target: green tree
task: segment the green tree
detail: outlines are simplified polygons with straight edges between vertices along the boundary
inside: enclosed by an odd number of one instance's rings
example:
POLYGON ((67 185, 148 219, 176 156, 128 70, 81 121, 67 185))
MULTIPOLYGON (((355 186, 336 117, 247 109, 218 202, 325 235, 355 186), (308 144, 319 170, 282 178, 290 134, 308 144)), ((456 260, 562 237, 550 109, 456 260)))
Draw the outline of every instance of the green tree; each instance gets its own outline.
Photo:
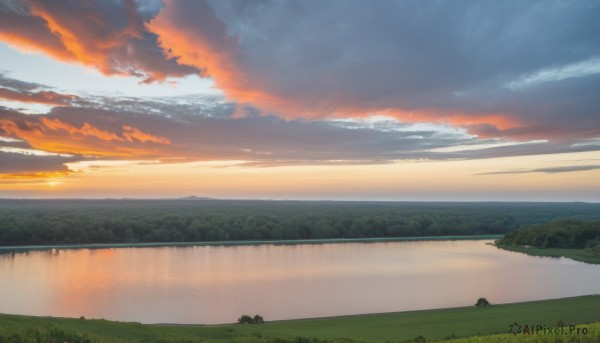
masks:
POLYGON ((242 315, 238 320, 238 324, 254 324, 254 318, 248 315, 242 315))
POLYGON ((490 305, 489 301, 485 298, 482 297, 478 299, 475 305, 476 306, 486 306, 490 305))

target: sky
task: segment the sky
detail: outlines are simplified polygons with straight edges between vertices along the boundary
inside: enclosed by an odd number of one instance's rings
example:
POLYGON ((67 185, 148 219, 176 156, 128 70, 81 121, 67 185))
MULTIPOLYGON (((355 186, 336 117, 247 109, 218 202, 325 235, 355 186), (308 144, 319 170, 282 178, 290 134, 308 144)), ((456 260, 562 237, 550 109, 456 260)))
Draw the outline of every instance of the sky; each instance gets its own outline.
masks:
POLYGON ((600 20, 600 1, 367 1, 171 0, 159 1, 1 0, 0 5, 0 198, 175 198, 193 195, 218 198, 267 199, 445 201, 600 201, 600 20))

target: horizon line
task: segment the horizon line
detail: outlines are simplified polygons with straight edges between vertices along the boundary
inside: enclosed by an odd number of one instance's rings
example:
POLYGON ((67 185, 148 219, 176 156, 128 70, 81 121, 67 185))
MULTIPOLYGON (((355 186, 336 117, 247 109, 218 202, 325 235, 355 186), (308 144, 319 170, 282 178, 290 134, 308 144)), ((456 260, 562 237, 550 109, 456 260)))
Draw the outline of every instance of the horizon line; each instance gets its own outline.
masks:
POLYGON ((222 198, 198 196, 185 196, 181 197, 90 197, 72 197, 50 198, 34 197, 30 198, 24 197, 0 197, 0 201, 14 200, 55 201, 75 200, 96 201, 124 200, 143 201, 252 201, 295 202, 358 202, 415 203, 557 203, 573 203, 596 204, 600 204, 600 201, 564 200, 477 200, 395 200, 373 199, 287 199, 265 198, 222 198))

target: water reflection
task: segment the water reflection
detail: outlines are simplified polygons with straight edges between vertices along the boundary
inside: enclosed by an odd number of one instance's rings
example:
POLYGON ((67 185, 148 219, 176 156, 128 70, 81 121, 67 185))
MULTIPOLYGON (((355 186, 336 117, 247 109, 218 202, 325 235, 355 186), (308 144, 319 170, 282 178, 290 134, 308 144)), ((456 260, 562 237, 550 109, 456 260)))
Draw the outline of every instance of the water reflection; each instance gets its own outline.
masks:
POLYGON ((58 250, 38 251, 1 255, 0 260, 0 312, 25 314, 96 318, 153 323, 217 323, 234 322, 242 313, 261 314, 267 320, 409 310, 472 305, 482 295, 494 303, 500 303, 600 293, 600 266, 584 264, 566 259, 540 258, 499 250, 483 241, 418 241, 413 242, 358 243, 303 245, 217 246, 58 250))

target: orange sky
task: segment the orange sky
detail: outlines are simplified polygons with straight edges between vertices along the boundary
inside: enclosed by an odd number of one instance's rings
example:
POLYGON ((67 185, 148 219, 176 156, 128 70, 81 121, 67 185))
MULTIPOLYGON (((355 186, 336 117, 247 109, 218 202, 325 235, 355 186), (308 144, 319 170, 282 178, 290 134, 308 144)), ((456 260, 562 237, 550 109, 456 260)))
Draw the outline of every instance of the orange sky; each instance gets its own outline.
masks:
MULTIPOLYGON (((437 17, 451 4, 413 4, 399 12, 395 3, 355 4, 342 8, 329 4, 302 4, 300 9, 286 5, 241 11, 223 3, 165 1, 161 6, 142 7, 131 1, 89 5, 33 2, 0 5, 0 135, 0 197, 176 197, 192 195, 222 198, 390 200, 511 200, 600 201, 600 130, 596 114, 600 60, 593 48, 564 58, 573 47, 592 46, 595 38, 577 31, 583 9, 576 5, 548 9, 548 13, 523 26, 517 13, 535 11, 527 6, 512 9, 504 22, 496 22, 494 4, 485 5, 480 17, 445 21, 437 17), (574 39, 557 45, 563 34, 552 26, 555 11, 574 39), (475 35, 467 27, 480 27, 479 19, 498 30, 484 30, 475 35), (529 47, 531 31, 541 36, 540 47, 529 47), (390 15, 409 16, 421 12, 414 20, 401 20, 390 15), (505 56, 492 54, 502 40, 505 56), (540 57, 535 51, 556 51, 540 57), (325 31, 322 23, 332 22, 325 31)), ((462 13, 469 13, 469 4, 455 4, 462 13)))
POLYGON ((5 193, 48 198, 61 197, 134 197, 149 198, 197 195, 221 198, 301 199, 384 200, 456 200, 460 201, 499 200, 545 201, 559 196, 562 201, 595 201, 600 189, 600 174, 596 169, 574 173, 554 173, 536 172, 517 174, 476 175, 501 170, 510 170, 516 161, 524 171, 547 167, 568 166, 571 158, 590 159, 599 158, 597 153, 547 155, 540 157, 499 158, 482 160, 433 162, 407 161, 381 165, 335 166, 245 167, 234 166, 241 161, 230 161, 203 163, 159 164, 140 161, 100 162, 69 165, 74 172, 67 175, 56 174, 43 178, 38 175, 16 179, 0 179, 0 186, 5 193))

